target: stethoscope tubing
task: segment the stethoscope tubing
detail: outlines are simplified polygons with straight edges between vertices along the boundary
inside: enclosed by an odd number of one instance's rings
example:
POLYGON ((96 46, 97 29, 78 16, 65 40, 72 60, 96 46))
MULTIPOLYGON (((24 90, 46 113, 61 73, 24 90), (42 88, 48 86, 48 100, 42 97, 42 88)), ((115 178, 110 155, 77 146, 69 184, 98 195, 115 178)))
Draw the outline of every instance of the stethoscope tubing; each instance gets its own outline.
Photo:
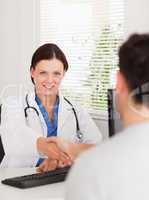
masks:
MULTIPOLYGON (((83 141, 83 135, 81 131, 80 130, 79 122, 78 119, 76 111, 74 108, 74 107, 70 101, 66 98, 64 96, 64 99, 71 107, 75 117, 76 125, 76 135, 80 143, 81 142, 83 141)), ((39 118, 39 114, 38 110, 34 107, 29 105, 28 99, 28 95, 27 93, 25 99, 26 103, 26 107, 24 109, 25 118, 27 118, 28 117, 27 110, 30 109, 34 110, 39 118)))

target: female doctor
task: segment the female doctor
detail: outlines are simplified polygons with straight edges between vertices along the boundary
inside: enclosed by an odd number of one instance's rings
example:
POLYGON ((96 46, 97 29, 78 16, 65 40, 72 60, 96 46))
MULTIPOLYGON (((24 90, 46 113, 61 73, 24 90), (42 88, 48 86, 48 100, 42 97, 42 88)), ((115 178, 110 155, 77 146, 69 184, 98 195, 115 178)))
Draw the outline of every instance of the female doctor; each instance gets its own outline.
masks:
POLYGON ((101 134, 93 121, 90 117, 88 113, 78 106, 74 104, 61 95, 59 88, 62 80, 68 68, 68 64, 65 56, 59 47, 54 44, 45 44, 36 50, 32 57, 31 66, 30 68, 31 78, 34 85, 34 91, 30 93, 20 96, 10 97, 2 101, 1 123, 0 134, 1 132, 2 141, 5 153, 1 166, 8 167, 32 167, 39 166, 39 170, 44 171, 49 169, 71 164, 76 155, 83 150, 84 150, 101 141, 101 134))

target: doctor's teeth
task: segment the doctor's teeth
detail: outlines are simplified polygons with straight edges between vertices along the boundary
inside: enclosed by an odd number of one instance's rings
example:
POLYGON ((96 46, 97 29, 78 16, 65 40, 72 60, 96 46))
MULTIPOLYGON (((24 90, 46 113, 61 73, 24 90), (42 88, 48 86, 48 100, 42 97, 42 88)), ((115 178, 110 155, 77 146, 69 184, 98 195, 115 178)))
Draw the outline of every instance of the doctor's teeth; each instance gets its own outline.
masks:
POLYGON ((49 89, 53 86, 49 85, 44 85, 44 88, 45 86, 48 90, 49 89))
POLYGON ((55 86, 53 85, 55 84, 49 84, 51 85, 47 84, 49 85, 44 85, 44 87, 48 88, 46 89, 50 89, 55 86))

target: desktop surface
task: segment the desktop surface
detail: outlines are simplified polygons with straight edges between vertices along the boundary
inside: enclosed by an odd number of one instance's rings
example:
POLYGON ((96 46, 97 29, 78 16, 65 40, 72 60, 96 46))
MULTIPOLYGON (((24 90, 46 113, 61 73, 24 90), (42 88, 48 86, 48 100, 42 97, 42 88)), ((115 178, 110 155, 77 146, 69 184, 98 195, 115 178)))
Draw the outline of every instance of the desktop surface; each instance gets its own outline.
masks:
MULTIPOLYGON (((2 184, 1 182, 0 185, 0 197, 2 197, 2 200, 10 200, 8 199, 15 200, 36 200, 64 200, 65 186, 65 182, 60 182, 62 183, 58 183, 41 186, 33 188, 31 188, 23 190, 2 184)), ((26 175, 33 173, 37 172, 36 171, 34 168, 0 168, 0 181, 6 178, 11 177, 17 176, 26 175)))

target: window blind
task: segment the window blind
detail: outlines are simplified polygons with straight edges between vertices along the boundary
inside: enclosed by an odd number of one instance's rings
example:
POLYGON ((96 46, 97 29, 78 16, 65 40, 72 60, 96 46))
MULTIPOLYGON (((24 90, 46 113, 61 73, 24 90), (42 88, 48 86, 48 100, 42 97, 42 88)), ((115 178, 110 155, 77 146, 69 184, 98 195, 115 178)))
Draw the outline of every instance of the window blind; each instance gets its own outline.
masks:
POLYGON ((48 42, 55 43, 64 51, 69 63, 69 69, 64 79, 62 86, 63 93, 71 100, 79 102, 81 104, 89 110, 89 112, 96 113, 107 110, 107 89, 115 86, 115 76, 117 68, 117 51, 123 37, 124 27, 124 0, 40 0, 40 16, 39 43, 42 44, 48 42))

